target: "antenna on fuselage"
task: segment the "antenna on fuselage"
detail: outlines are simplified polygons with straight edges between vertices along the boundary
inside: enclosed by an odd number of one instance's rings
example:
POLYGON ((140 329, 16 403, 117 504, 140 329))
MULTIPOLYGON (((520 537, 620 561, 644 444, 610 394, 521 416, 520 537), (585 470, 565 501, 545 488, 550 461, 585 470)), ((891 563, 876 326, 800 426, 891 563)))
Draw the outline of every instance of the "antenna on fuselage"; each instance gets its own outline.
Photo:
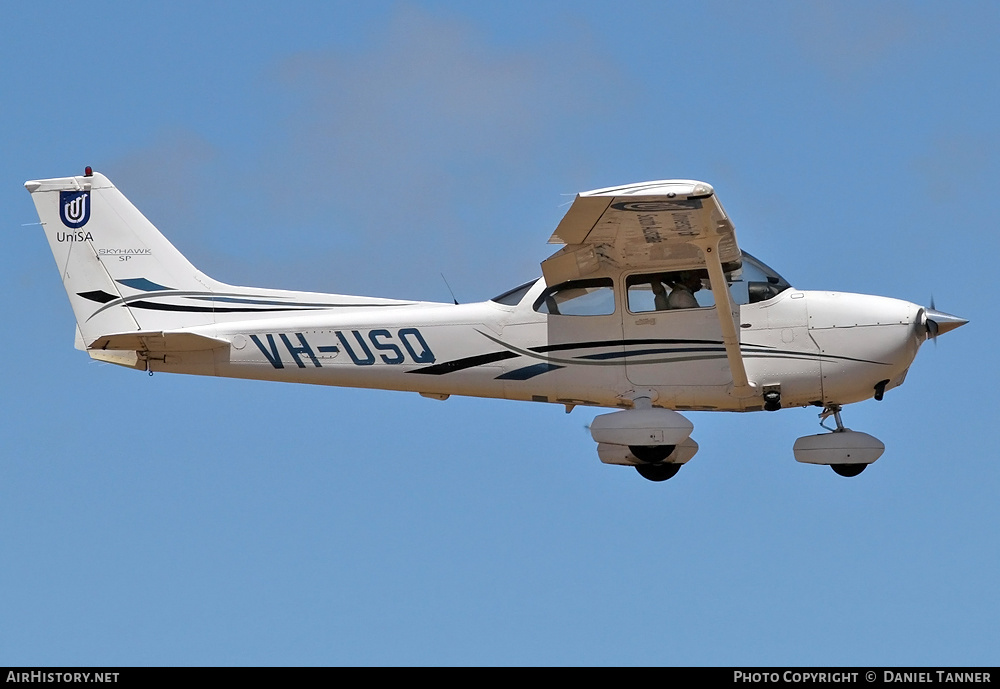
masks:
POLYGON ((448 290, 452 297, 454 305, 459 305, 458 301, 455 297, 454 293, 443 273, 439 273, 445 283, 448 290))

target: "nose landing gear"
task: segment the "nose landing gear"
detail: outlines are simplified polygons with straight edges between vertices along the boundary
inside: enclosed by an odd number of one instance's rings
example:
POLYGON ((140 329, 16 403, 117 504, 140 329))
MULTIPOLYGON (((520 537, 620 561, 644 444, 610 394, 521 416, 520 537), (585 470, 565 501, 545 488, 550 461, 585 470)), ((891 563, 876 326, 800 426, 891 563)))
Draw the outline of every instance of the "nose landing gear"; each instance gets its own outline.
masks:
POLYGON ((853 431, 843 425, 840 415, 840 405, 829 404, 820 415, 820 425, 831 432, 799 438, 794 444, 793 449, 796 460, 804 463, 828 465, 840 476, 849 477, 857 476, 870 464, 877 460, 883 454, 885 447, 883 443, 869 434, 853 431), (831 416, 835 417, 836 429, 829 429, 823 422, 831 416))

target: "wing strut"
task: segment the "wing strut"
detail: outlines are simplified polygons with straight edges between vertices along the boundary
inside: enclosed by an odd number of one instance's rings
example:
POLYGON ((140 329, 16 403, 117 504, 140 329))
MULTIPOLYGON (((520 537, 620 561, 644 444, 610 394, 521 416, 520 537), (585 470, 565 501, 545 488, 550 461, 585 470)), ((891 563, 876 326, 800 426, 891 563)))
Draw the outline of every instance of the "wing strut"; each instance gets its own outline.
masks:
POLYGON ((739 307, 733 303, 721 263, 719 250, 720 236, 711 236, 694 242, 702 249, 709 275, 711 287, 715 302, 728 362, 733 380, 732 394, 738 398, 756 397, 757 393, 755 386, 749 381, 740 349, 740 339, 737 327, 739 307))

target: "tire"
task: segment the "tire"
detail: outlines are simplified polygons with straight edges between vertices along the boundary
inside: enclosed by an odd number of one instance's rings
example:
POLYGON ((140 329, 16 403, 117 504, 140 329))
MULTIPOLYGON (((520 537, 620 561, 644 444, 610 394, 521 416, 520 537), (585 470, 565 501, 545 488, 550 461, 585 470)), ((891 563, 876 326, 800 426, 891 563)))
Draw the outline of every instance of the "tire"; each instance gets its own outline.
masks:
POLYGON ((650 464, 636 465, 635 467, 638 473, 644 478, 651 481, 658 482, 666 481, 676 475, 682 465, 674 463, 664 463, 660 464, 650 464))
POLYGON ((676 445, 658 445, 654 446, 629 446, 629 449, 634 456, 642 462, 651 463, 659 463, 666 459, 675 449, 676 445))
POLYGON ((854 477, 863 472, 868 465, 863 463, 861 464, 836 464, 830 465, 834 472, 843 477, 854 477))

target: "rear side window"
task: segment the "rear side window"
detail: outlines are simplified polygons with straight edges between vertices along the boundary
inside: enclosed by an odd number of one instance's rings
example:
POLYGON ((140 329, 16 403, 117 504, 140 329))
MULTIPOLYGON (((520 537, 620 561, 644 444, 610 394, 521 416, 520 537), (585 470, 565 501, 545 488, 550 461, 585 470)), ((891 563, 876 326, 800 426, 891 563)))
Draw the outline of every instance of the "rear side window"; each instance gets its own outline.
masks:
POLYGON ((534 286, 536 279, 508 291, 490 300, 508 306, 517 306, 521 301, 529 290, 534 286))
POLYGON ((595 278, 593 279, 570 281, 546 289, 534 304, 534 310, 540 313, 554 315, 585 316, 609 315, 615 313, 615 302, 612 278, 595 278))

